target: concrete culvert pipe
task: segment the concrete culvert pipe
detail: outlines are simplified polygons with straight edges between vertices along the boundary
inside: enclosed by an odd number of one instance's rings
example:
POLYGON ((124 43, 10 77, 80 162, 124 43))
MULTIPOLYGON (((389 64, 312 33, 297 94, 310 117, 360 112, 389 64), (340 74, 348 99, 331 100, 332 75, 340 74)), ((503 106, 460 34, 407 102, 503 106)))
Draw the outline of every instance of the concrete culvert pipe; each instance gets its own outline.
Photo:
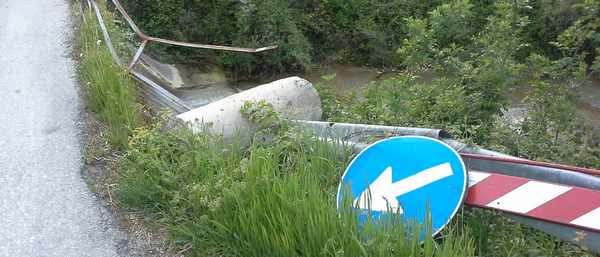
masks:
POLYGON ((243 139, 247 139, 255 130, 257 127, 240 114, 240 109, 246 101, 257 101, 264 100, 273 106, 274 111, 280 114, 282 118, 287 119, 312 120, 320 120, 322 112, 320 98, 316 90, 310 82, 304 79, 297 77, 290 77, 256 87, 222 99, 209 104, 178 115, 177 119, 185 123, 195 132, 207 131, 214 134, 222 135, 226 141, 238 135, 243 139))

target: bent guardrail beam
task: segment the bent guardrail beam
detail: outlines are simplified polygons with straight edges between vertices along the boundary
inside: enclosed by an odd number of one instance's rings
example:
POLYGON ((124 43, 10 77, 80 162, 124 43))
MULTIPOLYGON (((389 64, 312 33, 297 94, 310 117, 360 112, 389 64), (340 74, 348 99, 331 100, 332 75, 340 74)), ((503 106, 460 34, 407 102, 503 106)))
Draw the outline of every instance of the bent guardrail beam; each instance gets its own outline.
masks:
POLYGON ((166 44, 189 47, 196 48, 218 50, 252 53, 256 53, 274 49, 279 47, 276 45, 269 46, 257 48, 252 48, 236 47, 194 43, 178 41, 160 38, 146 35, 135 23, 128 13, 126 11, 118 0, 111 0, 113 4, 129 25, 130 27, 137 35, 143 41, 152 41, 166 44))
POLYGON ((142 41, 142 44, 140 45, 129 66, 130 70, 137 62, 147 43, 151 41, 166 44, 180 46, 195 48, 216 50, 251 53, 257 53, 274 49, 278 48, 278 45, 265 46, 267 47, 251 48, 237 47, 217 45, 195 43, 171 40, 147 35, 138 27, 130 16, 126 11, 118 0, 112 0, 112 2, 131 28, 142 41))
POLYGON ((345 141, 353 141, 358 142, 361 138, 370 137, 380 138, 393 136, 412 135, 416 135, 430 137, 440 139, 450 138, 451 136, 448 132, 438 129, 403 127, 376 125, 359 124, 332 122, 301 120, 292 120, 291 122, 296 125, 305 129, 308 129, 315 133, 318 137, 327 138, 338 138, 345 141))
POLYGON ((143 85, 140 88, 142 92, 141 93, 145 96, 148 101, 150 105, 156 109, 162 109, 167 108, 172 110, 176 113, 183 113, 191 110, 191 107, 186 104, 180 99, 153 81, 149 78, 138 72, 134 71, 130 71, 133 77, 143 85))
POLYGON ((512 176, 516 176, 548 182, 581 187, 597 190, 600 190, 600 178, 592 174, 599 174, 598 170, 554 164, 546 165, 548 163, 537 162, 519 158, 498 152, 474 146, 470 146, 455 140, 443 140, 458 151, 463 157, 467 166, 477 170, 493 172, 512 176), (486 157, 500 157, 498 158, 484 158, 486 157))
MULTIPOLYGON (((137 63, 143 52, 148 42, 152 41, 160 43, 187 47, 250 53, 257 53, 269 50, 276 49, 277 45, 257 48, 249 48, 225 46, 202 44, 193 43, 170 40, 146 35, 134 22, 118 0, 112 0, 112 2, 131 28, 142 41, 135 53, 127 68, 134 78, 141 83, 142 94, 147 97, 146 100, 151 101, 151 105, 157 107, 162 108, 167 107, 177 114, 183 113, 192 109, 183 102, 183 101, 168 91, 162 86, 141 73, 134 71, 134 67, 137 63)), ((119 66, 123 66, 123 62, 120 58, 112 42, 100 10, 95 0, 87 0, 88 8, 92 8, 98 21, 106 45, 113 59, 119 66)))

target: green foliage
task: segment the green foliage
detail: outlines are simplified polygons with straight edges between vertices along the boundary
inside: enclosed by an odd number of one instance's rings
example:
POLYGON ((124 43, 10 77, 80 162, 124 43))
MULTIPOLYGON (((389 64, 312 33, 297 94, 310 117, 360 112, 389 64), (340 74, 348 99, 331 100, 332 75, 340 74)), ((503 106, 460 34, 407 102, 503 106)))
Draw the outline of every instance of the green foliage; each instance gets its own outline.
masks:
POLYGON ((469 103, 461 100, 466 98, 465 88, 461 85, 454 84, 454 81, 443 79, 437 79, 429 83, 422 83, 417 81, 417 77, 406 75, 402 75, 372 84, 366 88, 361 98, 349 97, 338 99, 331 96, 325 84, 318 87, 321 98, 325 117, 331 121, 403 126, 444 128, 458 134, 469 133, 469 121, 475 113, 469 113, 469 103))
POLYGON ((596 0, 586 0, 581 3, 574 5, 573 7, 580 10, 582 14, 574 23, 560 34, 557 43, 555 43, 562 52, 564 57, 578 56, 580 55, 595 71, 599 71, 600 63, 600 58, 596 58, 600 52, 600 1, 596 0))
POLYGON ((310 54, 311 46, 300 30, 295 13, 289 7, 289 2, 285 0, 249 0, 239 4, 238 10, 235 14, 236 20, 236 30, 231 41, 233 45, 248 47, 260 47, 272 45, 279 45, 278 50, 255 55, 255 54, 224 53, 218 61, 239 76, 250 77, 256 73, 263 73, 267 70, 271 73, 279 73, 291 70, 302 70, 312 63, 310 54))
POLYGON ((398 0, 386 1, 364 0, 338 0, 328 1, 311 0, 307 1, 298 1, 294 6, 303 9, 303 31, 313 46, 312 54, 316 60, 327 62, 362 63, 367 63, 376 65, 393 66, 396 59, 393 53, 395 47, 404 36, 405 32, 404 18, 414 15, 420 16, 427 12, 436 1, 417 3, 412 1, 398 0))
POLYGON ((556 58, 560 56, 560 52, 552 44, 563 31, 574 22, 577 12, 571 8, 572 4, 579 1, 549 0, 536 0, 528 2, 529 6, 521 11, 521 14, 530 18, 531 22, 528 26, 524 28, 524 37, 530 41, 529 51, 535 53, 556 58))
POLYGON ((517 256, 546 256, 561 257, 582 256, 590 257, 594 255, 572 244, 558 240, 552 236, 538 231, 530 227, 516 223, 501 213, 480 209, 466 209, 458 219, 464 220, 470 224, 470 231, 476 242, 478 256, 494 257, 517 256))
POLYGON ((158 1, 124 0, 124 4, 134 19, 148 34, 193 42, 252 47, 278 44, 280 49, 257 55, 194 50, 179 48, 149 46, 155 50, 166 51, 178 61, 188 62, 215 61, 225 66, 238 78, 244 78, 272 73, 279 73, 304 69, 314 61, 324 62, 365 63, 382 66, 395 66, 398 58, 393 53, 406 34, 406 26, 404 20, 409 17, 422 17, 437 5, 439 1, 418 2, 403 0, 380 1, 372 0, 335 0, 325 1, 319 0, 287 1, 283 0, 215 1, 178 0, 158 1))
POLYGON ((278 50, 257 54, 231 53, 220 51, 207 51, 174 47, 159 47, 153 50, 165 51, 174 56, 175 61, 184 62, 202 61, 217 62, 231 71, 237 78, 245 78, 257 75, 270 74, 293 70, 301 70, 311 64, 312 60, 310 55, 311 47, 298 25, 299 19, 294 11, 288 7, 289 3, 283 0, 215 1, 174 0, 166 1, 147 1, 129 0, 124 2, 127 9, 143 29, 150 34, 179 40, 210 44, 231 45, 243 47, 260 47, 274 45, 279 45, 278 50))
POLYGON ((243 105, 240 110, 241 113, 252 122, 259 124, 262 128, 266 128, 280 122, 280 118, 278 114, 274 111, 272 105, 263 100, 256 102, 252 101, 246 101, 243 105))
POLYGON ((581 117, 577 115, 575 107, 576 97, 572 91, 572 84, 581 80, 582 72, 586 67, 585 63, 579 63, 579 66, 571 64, 574 69, 565 69, 565 59, 552 61, 540 56, 532 56, 530 59, 531 89, 525 101, 528 111, 527 116, 521 121, 514 122, 510 121, 503 122, 494 132, 492 144, 505 146, 504 150, 514 155, 531 159, 536 159, 592 167, 600 167, 600 148, 594 142, 598 136, 596 131, 586 126, 581 117))
POLYGON ((125 0, 124 4, 139 25, 152 35, 194 42, 252 47, 278 44, 280 49, 258 55, 199 50, 151 45, 155 50, 166 51, 178 62, 217 62, 227 68, 239 79, 268 74, 302 70, 314 62, 354 63, 381 66, 399 66, 403 64, 411 67, 415 64, 456 62, 455 58, 475 58, 469 54, 482 47, 474 38, 487 34, 490 40, 487 44, 498 43, 513 43, 500 32, 514 37, 519 43, 507 48, 521 61, 531 54, 540 54, 555 58, 566 57, 565 51, 586 52, 585 60, 593 65, 598 47, 598 0, 580 0, 558 1, 554 0, 508 1, 474 1, 464 0, 419 2, 403 0, 378 1, 374 0, 316 0, 290 1, 279 0, 219 1, 174 0, 162 1, 125 0), (423 60, 411 60, 418 55, 412 54, 411 49, 420 51, 423 60), (400 46, 400 56, 393 54, 400 46), (522 20, 511 20, 509 16, 522 20), (561 48, 556 48, 557 41, 561 48))
MULTIPOLYGON (((455 99, 462 99, 463 104, 453 104, 453 108, 458 108, 458 114, 445 117, 454 120, 445 125, 452 127, 457 123, 464 124, 458 129, 459 135, 470 138, 479 143, 484 143, 493 127, 495 116, 501 114, 506 105, 504 92, 519 81, 524 67, 516 58, 517 50, 523 45, 518 35, 527 22, 526 18, 518 15, 519 5, 501 1, 496 3, 493 14, 487 18, 487 22, 476 36, 470 36, 477 26, 470 26, 472 4, 467 1, 456 1, 449 4, 440 5, 424 19, 408 19, 409 35, 398 52, 409 71, 418 72, 423 69, 432 69, 437 76, 444 77, 445 83, 453 85, 451 90, 441 93, 430 90, 422 90, 431 94, 448 94, 455 99), (464 27, 463 34, 453 32, 464 27)), ((420 125, 442 125, 438 123, 426 123, 420 125)), ((437 103, 429 101, 428 105, 433 106, 437 103)), ((448 90, 443 87, 435 90, 448 90)))
POLYGON ((136 101, 135 83, 126 71, 114 63, 108 49, 104 46, 96 19, 91 12, 86 12, 86 19, 87 22, 83 24, 77 35, 77 45, 79 48, 81 59, 78 68, 78 73, 81 80, 84 84, 88 106, 107 126, 107 138, 114 147, 122 148, 126 146, 133 129, 142 124, 141 107, 136 101))
POLYGON ((397 50, 397 52, 402 60, 403 65, 412 70, 421 70, 426 65, 435 62, 435 57, 434 52, 436 48, 436 43, 432 32, 428 29, 428 25, 426 19, 420 19, 408 18, 406 21, 408 29, 407 37, 403 42, 402 47, 397 50))
POLYGON ((334 121, 342 121, 337 119, 345 117, 348 115, 344 110, 347 106, 340 100, 340 96, 336 95, 332 87, 327 84, 336 77, 336 74, 331 74, 329 75, 322 76, 322 79, 327 83, 319 83, 314 85, 321 99, 322 117, 323 120, 334 121))
POLYGON ((434 9, 429 15, 431 31, 440 47, 443 48, 448 47, 452 44, 463 45, 467 44, 470 40, 474 31, 472 24, 471 24, 474 18, 474 14, 472 11, 473 6, 469 0, 461 0, 457 1, 453 1, 449 3, 443 4, 434 9))
POLYGON ((258 130, 256 133, 255 138, 264 139, 272 138, 278 134, 284 134, 281 132, 290 129, 287 122, 283 121, 277 112, 274 111, 272 105, 264 100, 260 101, 246 101, 240 110, 243 116, 253 123, 258 125, 258 130))

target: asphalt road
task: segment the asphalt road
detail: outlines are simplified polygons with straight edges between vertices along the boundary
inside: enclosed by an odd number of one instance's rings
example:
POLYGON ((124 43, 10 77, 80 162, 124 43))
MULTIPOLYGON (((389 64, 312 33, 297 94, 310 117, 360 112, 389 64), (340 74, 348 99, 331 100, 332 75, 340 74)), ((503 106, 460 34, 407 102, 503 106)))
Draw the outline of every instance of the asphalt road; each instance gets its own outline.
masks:
POLYGON ((89 190, 81 175, 82 162, 79 123, 80 100, 77 91, 73 60, 69 57, 72 34, 70 11, 68 0, 0 0, 0 257, 35 257, 39 256, 82 257, 127 256, 127 239, 115 226, 114 219, 89 190))

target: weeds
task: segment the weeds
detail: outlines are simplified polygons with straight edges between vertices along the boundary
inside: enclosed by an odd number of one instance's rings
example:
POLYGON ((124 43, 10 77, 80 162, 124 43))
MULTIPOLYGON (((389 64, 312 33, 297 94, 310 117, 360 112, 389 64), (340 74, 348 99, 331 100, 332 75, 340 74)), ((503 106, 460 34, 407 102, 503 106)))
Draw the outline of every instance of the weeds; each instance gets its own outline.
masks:
POLYGON ((350 208, 338 212, 335 202, 336 189, 343 169, 350 159, 349 150, 306 136, 299 136, 297 131, 289 132, 297 136, 289 137, 283 132, 272 142, 254 142, 246 149, 237 144, 224 144, 222 139, 204 134, 194 135, 188 132, 162 134, 155 129, 141 129, 136 131, 131 142, 130 151, 123 161, 120 178, 119 194, 121 201, 129 207, 143 208, 171 231, 173 241, 181 246, 192 246, 188 256, 474 256, 473 244, 466 234, 451 232, 442 241, 434 241, 431 237, 421 246, 413 233, 407 233, 403 225, 392 220, 380 226, 365 226, 359 229, 356 214, 350 208))
POLYGON ((98 117, 107 125, 107 137, 112 145, 118 148, 123 148, 127 145, 128 139, 133 129, 142 123, 141 107, 136 101, 135 82, 131 79, 126 71, 114 63, 108 50, 104 45, 95 16, 94 17, 89 9, 86 13, 86 22, 83 23, 77 37, 77 44, 79 48, 81 58, 78 69, 78 73, 82 82, 86 84, 84 86, 90 110, 98 115, 98 117))

